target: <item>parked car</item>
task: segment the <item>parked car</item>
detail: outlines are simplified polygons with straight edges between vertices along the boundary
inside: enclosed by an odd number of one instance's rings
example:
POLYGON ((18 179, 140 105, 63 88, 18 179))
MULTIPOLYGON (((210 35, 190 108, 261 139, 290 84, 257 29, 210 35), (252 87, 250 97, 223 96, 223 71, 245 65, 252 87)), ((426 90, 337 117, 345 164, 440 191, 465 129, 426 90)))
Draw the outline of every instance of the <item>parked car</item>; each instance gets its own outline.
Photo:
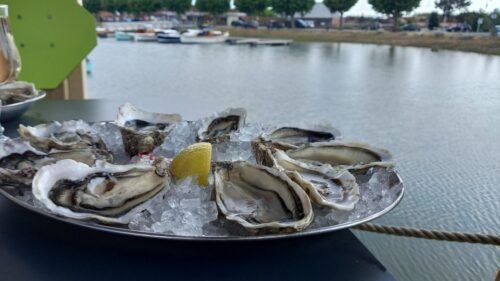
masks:
POLYGON ((268 29, 281 29, 286 27, 284 23, 280 21, 276 21, 272 20, 271 22, 270 20, 266 26, 268 29))
POLYGON ((257 21, 246 21, 239 19, 241 20, 236 20, 232 22, 231 21, 231 26, 235 27, 248 28, 256 29, 260 26, 259 25, 257 21))
POLYGON ((366 25, 362 28, 364 29, 369 30, 377 30, 381 29, 381 25, 380 22, 376 21, 372 21, 370 22, 366 25))
POLYGON ((401 30, 406 31, 420 31, 420 29, 416 24, 410 23, 411 24, 406 24, 401 27, 401 30))
MULTIPOLYGON (((302 19, 296 19, 294 20, 295 26, 295 28, 300 28, 298 29, 305 28, 311 28, 311 25, 302 19)), ((291 26, 291 22, 289 21, 286 22, 286 27, 290 28, 291 26)))
POLYGON ((495 27, 497 32, 500 33, 500 25, 496 25, 495 27))
POLYGON ((471 28, 469 24, 465 23, 460 23, 455 25, 454 25, 447 28, 446 27, 446 31, 451 32, 470 32, 471 30, 471 28))

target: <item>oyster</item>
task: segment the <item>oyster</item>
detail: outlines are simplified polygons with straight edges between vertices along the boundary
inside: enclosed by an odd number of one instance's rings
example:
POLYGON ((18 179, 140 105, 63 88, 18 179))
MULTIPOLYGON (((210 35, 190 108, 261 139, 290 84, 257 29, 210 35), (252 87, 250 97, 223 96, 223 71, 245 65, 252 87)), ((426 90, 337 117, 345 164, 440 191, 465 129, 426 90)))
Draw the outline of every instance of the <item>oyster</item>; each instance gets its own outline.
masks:
POLYGON ((323 206, 339 210, 348 211, 353 209, 359 200, 359 187, 356 181, 355 174, 363 174, 370 168, 375 166, 387 168, 392 167, 392 163, 384 162, 390 158, 389 152, 358 143, 330 142, 321 142, 308 144, 298 148, 284 151, 275 148, 262 142, 257 141, 252 144, 257 161, 268 166, 273 166, 286 171, 289 177, 299 184, 308 194, 313 202, 323 206))
POLYGON ((201 120, 201 124, 198 133, 198 141, 219 142, 224 141, 228 139, 230 133, 236 131, 240 128, 245 125, 246 114, 246 110, 243 108, 230 108, 222 112, 217 113, 205 119, 201 120))
POLYGON ((131 103, 126 103, 120 107, 116 123, 120 128, 125 149, 129 156, 133 156, 142 153, 151 153, 157 146, 161 145, 174 124, 182 121, 182 117, 177 114, 166 114, 146 112, 134 107, 131 103))
POLYGON ((310 197, 312 201, 319 205, 330 208, 343 211, 348 211, 353 209, 359 200, 359 188, 355 176, 346 169, 341 167, 333 167, 327 164, 325 165, 313 163, 308 163, 299 161, 292 158, 286 153, 280 150, 276 150, 272 155, 275 166, 280 169, 285 170, 288 176, 302 187, 310 197))
POLYGON ((22 102, 26 100, 30 99, 36 96, 37 94, 34 84, 20 81, 11 82, 6 84, 0 85, 0 99, 3 105, 7 105, 22 102))
POLYGON ((53 163, 53 160, 47 157, 46 154, 33 148, 28 142, 17 139, 18 140, 6 139, 1 142, 0 147, 0 183, 4 186, 25 186, 29 187, 31 185, 31 181, 38 168, 46 164, 53 163))
POLYGON ((262 135, 262 139, 275 143, 279 145, 281 149, 292 149, 305 144, 316 142, 322 142, 334 140, 340 136, 340 132, 332 127, 321 126, 323 127, 307 128, 291 127, 287 127, 281 127, 271 132, 262 135))
POLYGON ((242 161, 228 163, 222 163, 217 166, 214 172, 216 200, 218 207, 227 220, 236 222, 252 232, 260 231, 281 232, 299 231, 307 227, 313 221, 313 213, 310 201, 305 192, 283 172, 267 167, 247 163, 242 161))
POLYGON ((76 219, 94 219, 106 223, 128 224, 133 215, 147 208, 147 201, 158 193, 169 183, 168 166, 166 160, 158 157, 152 164, 113 165, 99 160, 94 167, 71 160, 62 160, 50 165, 42 167, 33 178, 33 194, 42 204, 55 214, 76 219))
POLYGON ((344 167, 352 171, 361 170, 365 170, 370 167, 375 166, 391 166, 392 164, 385 162, 391 159, 390 153, 386 150, 372 147, 366 144, 350 142, 342 142, 334 141, 332 142, 324 142, 312 143, 299 148, 287 151, 286 153, 289 157, 302 162, 328 164, 332 166, 339 166, 344 167))
POLYGON ((32 127, 28 126, 20 125, 18 131, 21 137, 29 141, 36 148, 44 152, 48 152, 53 149, 60 150, 67 150, 93 148, 104 150, 106 150, 106 146, 101 138, 95 130, 87 123, 81 120, 70 120, 62 123, 55 121, 47 124, 43 124, 32 127))
POLYGON ((16 186, 17 185, 24 185, 29 186, 34 175, 38 169, 45 165, 52 164, 58 160, 67 159, 72 159, 89 165, 93 165, 99 159, 111 161, 109 154, 100 150, 90 148, 82 149, 78 149, 67 151, 53 151, 47 153, 37 150, 26 141, 21 139, 6 139, 0 143, 0 183, 16 186))

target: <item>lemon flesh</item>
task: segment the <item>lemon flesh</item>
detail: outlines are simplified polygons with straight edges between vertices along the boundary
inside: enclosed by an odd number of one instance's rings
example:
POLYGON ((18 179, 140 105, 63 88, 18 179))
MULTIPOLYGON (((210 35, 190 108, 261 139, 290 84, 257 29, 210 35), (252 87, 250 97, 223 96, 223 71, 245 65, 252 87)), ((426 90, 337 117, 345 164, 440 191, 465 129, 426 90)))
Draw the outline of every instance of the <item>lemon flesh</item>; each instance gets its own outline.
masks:
POLYGON ((206 142, 201 142, 189 146, 182 150, 173 160, 170 167, 171 174, 177 179, 180 180, 189 177, 196 177, 199 185, 207 186, 211 163, 212 145, 206 142))

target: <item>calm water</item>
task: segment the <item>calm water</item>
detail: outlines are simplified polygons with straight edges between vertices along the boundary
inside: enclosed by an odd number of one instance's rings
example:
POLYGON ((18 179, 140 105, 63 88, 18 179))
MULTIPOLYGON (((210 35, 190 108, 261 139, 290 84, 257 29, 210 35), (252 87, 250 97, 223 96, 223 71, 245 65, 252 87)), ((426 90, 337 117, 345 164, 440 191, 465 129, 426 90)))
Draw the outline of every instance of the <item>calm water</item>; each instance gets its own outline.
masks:
MULTIPOLYGON (((359 140, 390 149, 394 155, 407 188, 407 194, 400 206, 376 222, 393 225, 494 234, 500 234, 500 57, 446 51, 432 52, 427 49, 366 45, 313 43, 296 44, 290 47, 204 46, 168 45, 122 42, 106 39, 101 41, 90 57, 94 66, 94 73, 89 79, 89 97, 130 101, 151 110, 182 113, 187 119, 199 117, 230 106, 243 106, 248 109, 250 121, 275 122, 328 120, 341 130, 346 138, 359 140)), ((393 237, 356 231, 357 235, 376 255, 399 280, 493 280, 500 263, 500 249, 494 247, 393 237)))

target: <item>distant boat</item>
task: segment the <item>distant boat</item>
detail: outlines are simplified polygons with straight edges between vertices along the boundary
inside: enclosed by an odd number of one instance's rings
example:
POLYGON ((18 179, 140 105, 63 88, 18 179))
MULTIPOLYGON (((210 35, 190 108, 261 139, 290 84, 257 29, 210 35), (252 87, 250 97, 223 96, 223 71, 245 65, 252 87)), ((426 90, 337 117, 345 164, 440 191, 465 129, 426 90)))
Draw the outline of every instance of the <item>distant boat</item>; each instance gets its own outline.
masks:
POLYGON ((191 29, 186 32, 182 34, 180 38, 182 43, 189 44, 202 44, 221 43, 225 42, 229 38, 229 33, 225 32, 210 30, 201 30, 191 29))
POLYGON ((98 27, 96 29, 97 36, 101 38, 107 38, 108 36, 108 32, 109 32, 106 28, 98 27))
POLYGON ((180 36, 181 36, 179 32, 176 30, 171 29, 167 29, 165 30, 161 30, 157 32, 156 33, 156 38, 159 43, 180 43, 181 41, 180 36))
POLYGON ((134 33, 133 36, 134 40, 138 42, 152 42, 157 40, 156 35, 157 34, 151 33, 134 33))
POLYGON ((115 39, 118 41, 132 41, 134 38, 133 34, 127 33, 126 32, 118 31, 119 32, 115 32, 115 39))

